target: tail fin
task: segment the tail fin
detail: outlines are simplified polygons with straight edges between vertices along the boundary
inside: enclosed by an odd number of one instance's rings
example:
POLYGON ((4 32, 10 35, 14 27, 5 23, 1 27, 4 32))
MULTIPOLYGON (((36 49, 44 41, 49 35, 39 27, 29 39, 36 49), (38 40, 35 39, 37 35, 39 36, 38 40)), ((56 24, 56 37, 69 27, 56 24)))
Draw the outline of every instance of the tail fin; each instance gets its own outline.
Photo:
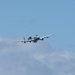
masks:
POLYGON ((24 41, 22 42, 26 43, 25 38, 24 36, 23 39, 24 41))
POLYGON ((23 37, 24 42, 25 41, 25 37, 23 37))

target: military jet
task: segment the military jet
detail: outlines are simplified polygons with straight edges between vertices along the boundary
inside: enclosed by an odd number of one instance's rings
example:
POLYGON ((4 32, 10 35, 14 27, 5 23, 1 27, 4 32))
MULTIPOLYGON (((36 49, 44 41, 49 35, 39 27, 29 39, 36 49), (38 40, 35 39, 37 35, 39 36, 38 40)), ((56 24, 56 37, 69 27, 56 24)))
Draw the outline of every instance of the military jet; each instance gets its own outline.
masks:
POLYGON ((24 39, 19 42, 25 43, 29 42, 32 43, 30 42, 36 43, 40 40, 43 40, 52 36, 53 36, 53 34, 49 34, 51 35, 48 35, 41 37, 37 35, 33 37, 31 37, 31 36, 27 38, 27 39, 26 41, 24 36, 23 38, 24 39))

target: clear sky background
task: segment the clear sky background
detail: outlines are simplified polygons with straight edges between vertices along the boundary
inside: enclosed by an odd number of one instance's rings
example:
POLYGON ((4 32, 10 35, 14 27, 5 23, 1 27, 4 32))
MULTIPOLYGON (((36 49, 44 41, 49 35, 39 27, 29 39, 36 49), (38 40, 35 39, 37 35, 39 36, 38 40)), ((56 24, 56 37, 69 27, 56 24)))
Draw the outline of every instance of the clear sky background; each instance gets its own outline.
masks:
POLYGON ((0 3, 0 75, 75 75, 75 0, 1 0, 0 3), (35 43, 37 44, 31 43, 27 43, 25 44, 21 43, 17 43, 12 40, 21 40, 24 35, 25 37, 34 36, 37 34, 40 36, 44 36, 52 33, 54 36, 50 38, 45 40, 46 41, 35 43), (19 39, 20 37, 21 39, 19 39))
POLYGON ((0 3, 0 36, 8 37, 10 38, 22 36, 27 36, 25 37, 32 35, 30 36, 35 36, 33 35, 37 34, 41 36, 46 35, 52 33, 54 34, 54 36, 47 40, 51 45, 58 48, 75 49, 75 1, 73 0, 60 0, 62 1, 58 0, 11 0, 13 1, 9 0, 1 0, 0 3))

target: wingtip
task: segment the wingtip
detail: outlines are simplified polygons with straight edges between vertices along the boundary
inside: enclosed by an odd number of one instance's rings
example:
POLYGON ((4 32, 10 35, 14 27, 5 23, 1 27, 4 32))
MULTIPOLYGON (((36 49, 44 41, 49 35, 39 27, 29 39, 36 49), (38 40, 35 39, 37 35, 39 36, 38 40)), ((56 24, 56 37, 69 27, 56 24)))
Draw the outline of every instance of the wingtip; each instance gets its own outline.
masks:
POLYGON ((53 36, 53 34, 49 34, 52 36, 53 36))
POLYGON ((53 37, 53 34, 52 35, 53 37))

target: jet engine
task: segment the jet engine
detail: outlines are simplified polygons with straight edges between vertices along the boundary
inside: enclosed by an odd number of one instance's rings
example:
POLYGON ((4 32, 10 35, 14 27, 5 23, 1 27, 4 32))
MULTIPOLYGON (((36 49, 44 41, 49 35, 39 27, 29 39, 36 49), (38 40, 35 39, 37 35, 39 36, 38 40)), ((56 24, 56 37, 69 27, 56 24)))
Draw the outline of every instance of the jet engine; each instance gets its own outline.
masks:
POLYGON ((28 40, 32 39, 31 35, 28 39, 28 40))

